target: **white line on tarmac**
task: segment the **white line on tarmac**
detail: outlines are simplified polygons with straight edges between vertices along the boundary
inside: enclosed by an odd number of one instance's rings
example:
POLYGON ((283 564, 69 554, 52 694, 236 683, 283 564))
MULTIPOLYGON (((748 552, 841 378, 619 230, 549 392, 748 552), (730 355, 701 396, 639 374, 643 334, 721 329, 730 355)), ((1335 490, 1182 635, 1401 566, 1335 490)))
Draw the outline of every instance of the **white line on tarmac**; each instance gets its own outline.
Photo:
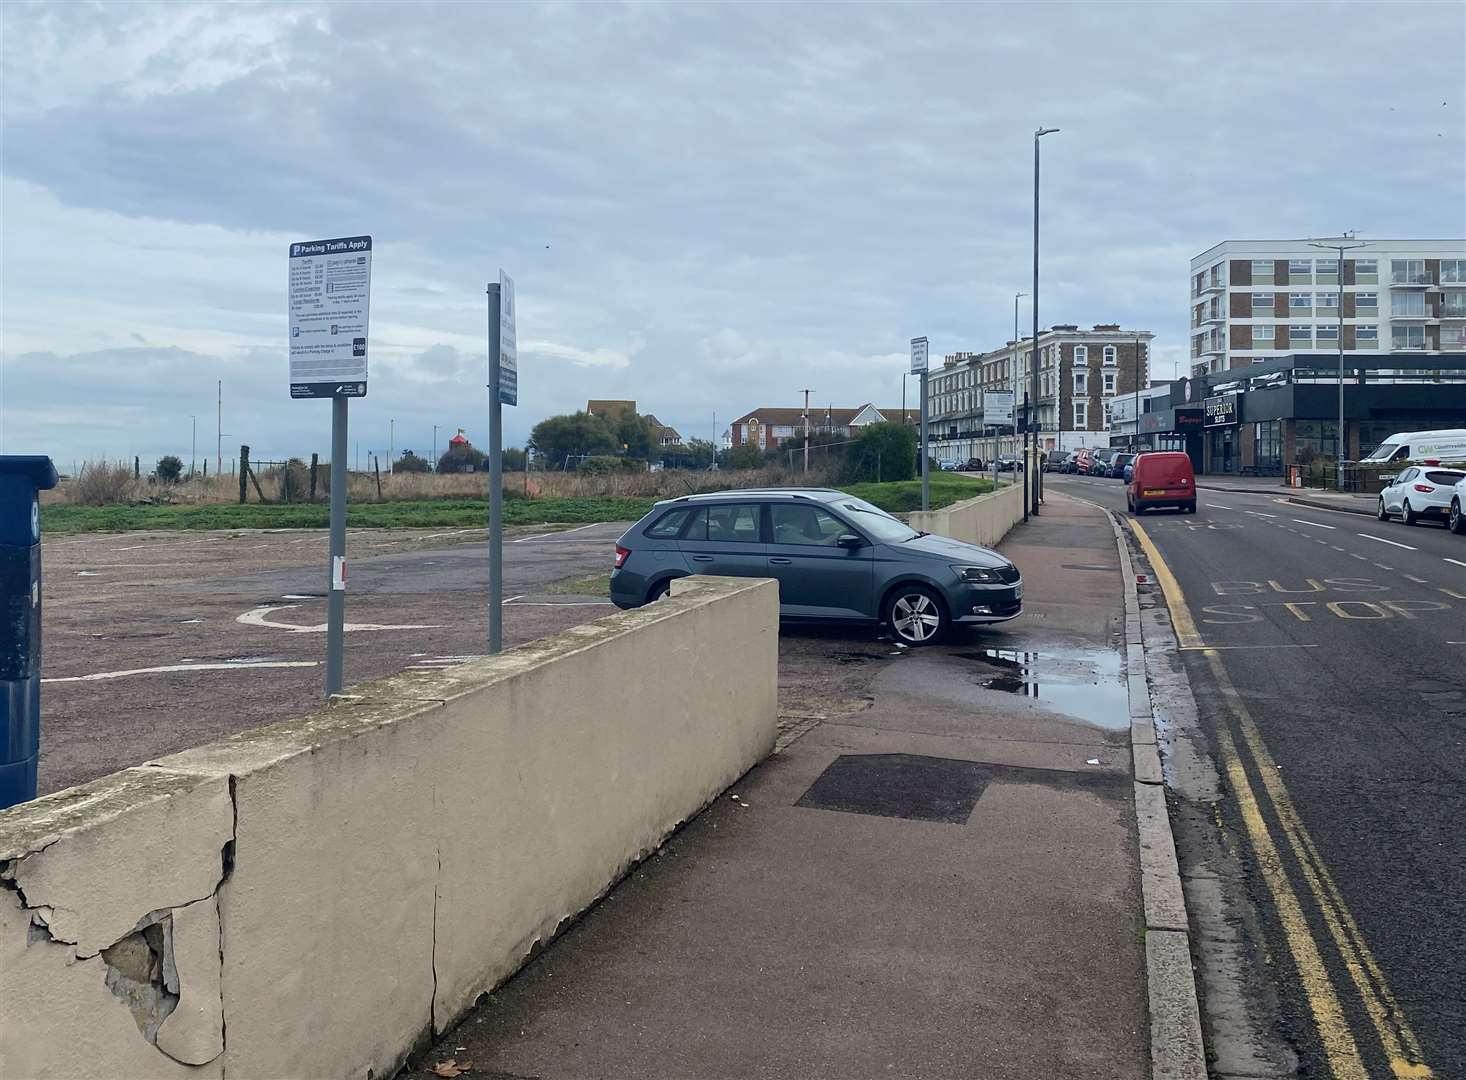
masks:
POLYGON ((1466 567, 1466 562, 1448 557, 1444 557, 1444 561, 1460 566, 1466 567))
POLYGON ((601 522, 595 522, 575 528, 542 534, 538 534, 526 537, 519 538, 513 541, 514 544, 540 540, 547 537, 562 537, 568 534, 582 531, 607 523, 601 522))
POLYGON ((1248 510, 1242 512, 1255 516, 1266 518, 1274 518, 1276 515, 1248 510))
MULTIPOLYGON (((244 625, 284 630, 293 633, 326 633, 327 623, 309 626, 285 623, 271 620, 266 616, 276 611, 293 609, 300 606, 296 604, 263 606, 257 607, 236 617, 236 622, 244 625)), ((402 624, 398 625, 378 624, 362 624, 346 623, 343 628, 345 632, 374 631, 388 631, 439 628, 440 624, 402 624)))
POLYGON ((1306 525, 1322 529, 1335 530, 1337 526, 1330 526, 1302 519, 1290 519, 1295 522, 1306 525))
POLYGON ((1409 574, 1402 574, 1406 579, 1416 583, 1428 584, 1427 579, 1420 578, 1409 574))
POLYGON ((320 661, 244 661, 238 662, 171 665, 97 673, 79 676, 42 678, 43 684, 100 681, 147 674, 181 672, 230 670, 246 668, 307 668, 320 666, 320 661))
POLYGON ((218 536, 206 538, 202 540, 173 542, 161 542, 149 544, 128 546, 114 549, 119 552, 151 548, 181 546, 191 546, 216 542, 227 539, 227 537, 218 536))
POLYGON ((1358 536, 1378 542, 1405 549, 1414 551, 1418 549, 1409 545, 1378 537, 1362 533, 1357 533, 1358 536))
POLYGON ((591 601, 587 602, 534 602, 516 603, 515 607, 558 607, 581 606, 615 606, 609 601, 591 601))
POLYGON ((1223 504, 1207 503, 1209 504, 1204 504, 1207 508, 1211 508, 1232 509, 1231 507, 1222 505, 1223 504))
POLYGON ((1374 563, 1373 565, 1383 570, 1393 572, 1394 568, 1390 566, 1383 564, 1378 563, 1374 563))

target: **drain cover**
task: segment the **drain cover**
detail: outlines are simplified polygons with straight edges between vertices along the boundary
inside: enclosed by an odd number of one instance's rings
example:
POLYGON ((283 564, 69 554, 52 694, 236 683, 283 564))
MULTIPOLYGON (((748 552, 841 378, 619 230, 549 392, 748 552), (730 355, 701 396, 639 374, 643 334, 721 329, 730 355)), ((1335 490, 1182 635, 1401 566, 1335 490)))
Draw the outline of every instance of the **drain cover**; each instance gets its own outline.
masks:
POLYGON ((879 816, 962 824, 967 822, 990 777, 991 769, 970 761, 906 754, 881 754, 873 755, 840 755, 816 780, 795 805, 799 806, 879 816))

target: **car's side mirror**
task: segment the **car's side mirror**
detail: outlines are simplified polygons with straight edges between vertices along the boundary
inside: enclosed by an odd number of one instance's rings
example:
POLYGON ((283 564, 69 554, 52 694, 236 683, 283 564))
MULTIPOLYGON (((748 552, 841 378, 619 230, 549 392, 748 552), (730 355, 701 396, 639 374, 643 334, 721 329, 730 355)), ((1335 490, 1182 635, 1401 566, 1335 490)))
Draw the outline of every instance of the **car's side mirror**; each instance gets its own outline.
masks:
POLYGON ((850 533, 839 535, 837 542, 838 546, 848 549, 856 549, 861 547, 865 544, 863 540, 860 536, 850 533))

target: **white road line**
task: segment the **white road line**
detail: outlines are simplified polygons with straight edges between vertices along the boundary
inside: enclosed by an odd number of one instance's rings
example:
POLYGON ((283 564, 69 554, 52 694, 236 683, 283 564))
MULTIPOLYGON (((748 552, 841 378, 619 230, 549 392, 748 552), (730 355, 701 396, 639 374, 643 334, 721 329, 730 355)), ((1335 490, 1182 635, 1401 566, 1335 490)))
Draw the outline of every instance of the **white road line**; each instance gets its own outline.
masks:
POLYGON ((146 674, 182 672, 231 670, 247 668, 308 668, 320 666, 320 661, 244 661, 236 662, 171 665, 96 673, 79 676, 42 678, 44 684, 101 681, 146 674))
POLYGON ((1247 510, 1243 512, 1251 515, 1266 518, 1274 518, 1276 515, 1247 510))
POLYGON ((521 543, 539 540, 548 537, 562 537, 568 534, 582 531, 607 523, 601 522, 595 522, 575 528, 542 534, 538 534, 514 540, 513 543, 521 543))
POLYGON ((1221 504, 1209 503, 1204 505, 1208 508, 1232 509, 1231 507, 1221 504))
POLYGON ((1403 574, 1402 576, 1415 583, 1428 584, 1427 579, 1420 578, 1409 574, 1403 574))
POLYGON ((1353 557, 1362 561, 1368 561, 1367 557, 1363 555, 1356 553, 1348 553, 1353 557))
POLYGON ((1414 551, 1418 549, 1409 545, 1378 537, 1362 533, 1357 533, 1358 536, 1378 542, 1384 543, 1396 547, 1414 551))
POLYGON ((1444 561, 1460 566, 1466 567, 1466 562, 1448 557, 1444 557, 1444 561))
POLYGON ((615 606, 609 601, 591 601, 589 602, 527 602, 514 604, 517 608, 528 607, 559 607, 582 606, 615 606))
POLYGON ((506 606, 509 604, 521 599, 525 594, 519 594, 505 599, 501 602, 501 606, 506 606))
MULTIPOLYGON (((299 606, 295 604, 262 606, 257 607, 236 617, 236 622, 244 625, 284 630, 293 633, 326 633, 327 623, 308 626, 278 622, 266 617, 276 611, 293 609, 299 606)), ((439 624, 409 624, 391 625, 387 624, 345 623, 343 628, 345 632, 374 631, 390 631, 439 628, 439 624)))
POLYGON ((1298 523, 1318 528, 1330 530, 1335 530, 1337 527, 1314 522, 1303 519, 1290 519, 1298 523))
POLYGON ((467 533, 480 533, 486 531, 486 527, 467 528, 431 534, 419 537, 411 537, 406 539, 426 540, 467 533))
POLYGON ((1383 570, 1389 571, 1393 571, 1394 568, 1386 565, 1378 563, 1374 563, 1373 565, 1383 570))
POLYGON ((1251 645, 1194 645, 1180 646, 1179 651, 1197 651, 1220 650, 1296 648, 1317 648, 1322 646, 1315 644, 1298 644, 1251 645))

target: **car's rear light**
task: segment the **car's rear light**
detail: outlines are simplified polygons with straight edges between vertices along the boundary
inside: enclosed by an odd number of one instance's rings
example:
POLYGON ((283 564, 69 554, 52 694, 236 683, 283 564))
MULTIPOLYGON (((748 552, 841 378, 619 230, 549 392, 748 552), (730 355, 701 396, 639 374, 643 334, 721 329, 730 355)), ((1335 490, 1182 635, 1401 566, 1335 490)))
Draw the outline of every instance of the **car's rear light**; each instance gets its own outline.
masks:
POLYGON ((1415 491, 1426 493, 1431 493, 1435 491, 1434 487, 1430 485, 1417 483, 1413 485, 1415 491))
POLYGON ((621 569, 631 553, 630 549, 625 548, 618 545, 615 549, 615 556, 614 569, 621 569))

